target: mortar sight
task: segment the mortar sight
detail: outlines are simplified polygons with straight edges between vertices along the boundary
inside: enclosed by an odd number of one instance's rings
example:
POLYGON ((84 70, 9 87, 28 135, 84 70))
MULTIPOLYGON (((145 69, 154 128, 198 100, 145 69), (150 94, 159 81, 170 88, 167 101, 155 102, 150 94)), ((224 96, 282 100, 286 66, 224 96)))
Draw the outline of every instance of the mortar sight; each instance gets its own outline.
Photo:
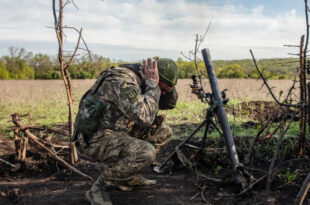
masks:
POLYGON ((198 98, 200 98, 199 94, 200 94, 199 88, 200 89, 198 85, 198 80, 197 80, 195 75, 192 75, 191 77, 193 84, 190 85, 191 89, 192 89, 192 93, 196 95, 197 95, 198 98))

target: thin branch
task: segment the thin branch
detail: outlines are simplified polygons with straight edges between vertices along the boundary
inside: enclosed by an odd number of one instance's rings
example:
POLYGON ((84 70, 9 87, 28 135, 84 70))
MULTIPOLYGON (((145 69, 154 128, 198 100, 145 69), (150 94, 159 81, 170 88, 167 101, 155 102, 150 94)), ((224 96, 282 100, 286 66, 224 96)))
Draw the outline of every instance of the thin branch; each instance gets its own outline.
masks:
POLYGON ((65 8, 65 6, 71 3, 71 2, 72 1, 68 0, 64 3, 63 8, 65 8))
MULTIPOLYGON (((198 74, 200 85, 201 85, 202 93, 206 93, 205 92, 202 85, 202 79, 201 74, 198 67, 197 59, 197 55, 200 44, 198 46, 198 40, 199 42, 198 36, 197 34, 196 36, 195 45, 194 60, 195 67, 198 74)), ((208 30, 208 28, 205 33, 206 34, 208 30)), ((201 43, 203 39, 200 42, 201 43)), ((210 24, 209 25, 210 27, 210 24)))
POLYGON ((251 156, 253 152, 254 146, 257 142, 260 137, 264 132, 266 128, 270 129, 271 124, 273 121, 275 117, 278 113, 280 110, 281 106, 279 106, 275 112, 272 117, 271 116, 258 132, 255 137, 254 141, 253 141, 245 158, 245 161, 248 162, 249 162, 251 156))
POLYGON ((307 194, 310 187, 310 171, 309 173, 303 182, 303 183, 297 196, 294 201, 294 204, 297 205, 302 205, 305 198, 307 194))
POLYGON ((204 174, 198 171, 197 170, 196 176, 201 177, 210 181, 217 182, 215 183, 220 183, 224 181, 221 179, 211 177, 207 176, 204 174))
POLYGON ((272 89, 267 82, 266 78, 263 75, 263 74, 258 67, 257 64, 256 60, 252 51, 251 49, 250 51, 251 55, 256 69, 258 72, 260 77, 263 81, 265 85, 269 91, 269 92, 274 100, 277 104, 285 107, 300 107, 300 105, 294 105, 286 104, 279 102, 272 91, 272 89))
POLYGON ((292 159, 285 162, 275 167, 272 171, 272 173, 269 173, 269 172, 261 177, 250 184, 249 185, 247 188, 238 194, 237 194, 238 196, 242 195, 252 189, 254 185, 261 181, 265 178, 269 176, 271 174, 275 174, 281 167, 285 166, 290 163, 297 162, 303 160, 309 161, 310 159, 304 158, 295 158, 297 159, 292 159))
POLYGON ((63 7, 64 7, 68 4, 72 3, 76 9, 79 9, 77 5, 75 4, 74 0, 67 0, 63 7))
POLYGON ((44 141, 46 140, 40 139, 41 138, 34 136, 36 135, 33 135, 36 139, 44 144, 49 146, 53 148, 68 149, 69 149, 69 146, 67 145, 61 145, 53 144, 49 142, 44 141))
MULTIPOLYGON (((83 37, 82 34, 80 38, 82 39, 82 40, 85 47, 85 49, 88 53, 90 61, 92 61, 92 59, 91 54, 86 42, 83 37)), ((65 29, 72 29, 79 33, 82 31, 80 29, 80 31, 74 27, 66 26, 62 27, 65 29)))
POLYGON ((203 36, 200 40, 200 43, 198 45, 197 50, 199 50, 201 43, 204 41, 205 37, 209 30, 211 26, 212 22, 211 20, 203 36))
POLYGON ((288 55, 300 56, 300 54, 292 53, 288 53, 288 55))
POLYGON ((59 10, 58 17, 58 21, 59 35, 61 39, 61 43, 63 43, 63 1, 61 0, 59 0, 59 10))
POLYGON ((282 46, 289 47, 298 47, 299 48, 301 46, 297 45, 284 45, 282 46))
POLYGON ((79 32, 79 37, 74 51, 72 55, 71 56, 71 57, 68 62, 64 65, 64 69, 68 69, 68 68, 71 64, 73 60, 73 58, 74 58, 79 47, 80 42, 82 34, 82 27, 79 32))
POLYGON ((63 7, 66 8, 64 7, 68 5, 66 4, 73 4, 73 5, 76 9, 80 9, 79 8, 75 3, 73 0, 67 0, 66 3, 65 2, 63 7))
POLYGON ((52 7, 53 5, 52 10, 53 8, 54 23, 55 27, 54 25, 55 29, 57 29, 58 21, 57 23, 56 10, 56 4, 55 0, 53 0, 53 4, 52 7))
POLYGON ((309 39, 309 24, 308 11, 309 7, 308 9, 308 2, 309 1, 305 0, 305 8, 306 24, 306 39, 304 51, 304 65, 306 65, 306 58, 309 39))
POLYGON ((250 184, 249 185, 246 189, 242 190, 238 195, 237 193, 238 196, 242 195, 252 189, 254 185, 266 178, 266 177, 270 174, 268 173, 264 175, 250 184))
POLYGON ((193 59, 189 58, 191 57, 185 56, 183 52, 180 52, 181 55, 185 58, 190 61, 193 61, 193 59))
POLYGON ((75 3, 74 0, 71 1, 73 5, 74 5, 76 9, 80 9, 79 8, 75 3))
MULTIPOLYGON (((63 135, 63 136, 67 136, 69 137, 70 135, 60 130, 55 129, 51 128, 41 127, 36 126, 32 126, 28 125, 28 126, 19 127, 19 129, 23 131, 27 129, 33 129, 40 130, 44 130, 52 132, 63 135)), ((15 128, 14 126, 13 129, 15 128)))
MULTIPOLYGON (((202 37, 199 40, 198 35, 199 34, 196 34, 195 45, 194 51, 189 51, 189 56, 185 56, 183 52, 181 52, 181 56, 182 54, 186 59, 190 61, 194 61, 195 63, 196 69, 197 67, 197 54, 198 54, 201 43, 203 42, 211 26, 212 22, 210 22, 202 37), (194 59, 191 59, 191 54, 194 55, 194 59)), ((199 76, 201 77, 200 73, 199 76)), ((199 74, 199 71, 198 72, 199 74)))
MULTIPOLYGON (((270 193, 270 187, 272 180, 272 174, 275 163, 277 159, 278 154, 280 147, 281 142, 282 144, 283 139, 291 124, 294 120, 294 118, 297 114, 299 111, 295 113, 285 126, 279 138, 274 155, 272 159, 272 161, 269 167, 268 173, 268 177, 266 185, 266 199, 267 199, 270 193)), ((299 109, 299 110, 303 109, 303 107, 299 109)))

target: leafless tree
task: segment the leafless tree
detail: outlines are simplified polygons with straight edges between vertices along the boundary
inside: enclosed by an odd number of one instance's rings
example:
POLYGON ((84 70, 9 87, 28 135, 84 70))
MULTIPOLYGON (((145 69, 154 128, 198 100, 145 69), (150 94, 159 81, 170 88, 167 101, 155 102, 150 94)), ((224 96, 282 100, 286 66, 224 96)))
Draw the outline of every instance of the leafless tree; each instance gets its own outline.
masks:
MULTIPOLYGON (((70 136, 72 136, 74 130, 73 123, 73 106, 72 89, 71 76, 70 78, 69 68, 74 58, 77 54, 78 50, 81 49, 86 50, 90 56, 89 50, 82 36, 82 28, 78 29, 74 27, 64 26, 63 23, 63 12, 65 7, 69 4, 73 4, 77 8, 76 3, 72 0, 66 0, 64 3, 63 0, 53 0, 53 5, 54 27, 56 35, 58 42, 58 57, 61 74, 64 83, 67 96, 69 114, 68 119, 68 123, 70 136), (69 57, 64 57, 64 29, 70 29, 75 31, 78 33, 78 37, 76 45, 74 50, 69 57), (83 41, 85 48, 81 48, 80 45, 81 40, 83 41), (58 4, 58 11, 56 8, 58 4)), ((78 159, 78 158, 74 142, 71 142, 70 138, 71 161, 74 164, 78 159)))

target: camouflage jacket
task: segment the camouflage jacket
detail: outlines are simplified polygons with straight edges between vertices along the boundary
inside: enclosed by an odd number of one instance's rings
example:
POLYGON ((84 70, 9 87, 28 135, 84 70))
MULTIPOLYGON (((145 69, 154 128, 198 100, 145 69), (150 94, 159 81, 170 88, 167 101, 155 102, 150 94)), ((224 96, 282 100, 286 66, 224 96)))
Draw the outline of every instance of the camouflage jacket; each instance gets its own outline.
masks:
POLYGON ((161 92, 156 82, 150 78, 145 81, 142 81, 138 74, 131 69, 123 67, 113 67, 101 73, 101 74, 91 89, 93 92, 97 87, 97 89, 94 95, 102 100, 107 105, 106 110, 103 114, 98 127, 98 131, 110 132, 117 131, 124 131, 137 137, 145 130, 151 126, 160 107, 163 109, 170 109, 175 106, 177 99, 177 93, 175 90, 170 92, 167 96, 161 98, 161 92), (166 104, 162 101, 168 102, 166 104), (172 99, 169 99, 169 95, 172 99), (98 86, 99 82, 101 85, 98 86))

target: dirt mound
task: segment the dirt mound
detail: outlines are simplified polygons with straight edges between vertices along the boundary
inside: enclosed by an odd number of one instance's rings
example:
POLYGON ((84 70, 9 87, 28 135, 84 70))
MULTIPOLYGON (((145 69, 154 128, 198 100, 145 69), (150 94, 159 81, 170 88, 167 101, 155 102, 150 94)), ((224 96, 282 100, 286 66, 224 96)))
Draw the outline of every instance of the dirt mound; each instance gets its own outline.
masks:
MULTIPOLYGON (((286 110, 285 108, 281 108, 278 113, 277 111, 279 107, 275 102, 271 101, 248 101, 250 102, 245 102, 239 103, 235 105, 230 105, 226 107, 227 112, 230 114, 238 116, 244 116, 249 118, 257 122, 263 122, 267 120, 272 116, 274 116, 274 121, 279 121, 284 117, 288 117, 288 118, 294 115, 295 114, 294 110, 286 110)), ((293 120, 298 121, 298 116, 295 116, 293 120)))

